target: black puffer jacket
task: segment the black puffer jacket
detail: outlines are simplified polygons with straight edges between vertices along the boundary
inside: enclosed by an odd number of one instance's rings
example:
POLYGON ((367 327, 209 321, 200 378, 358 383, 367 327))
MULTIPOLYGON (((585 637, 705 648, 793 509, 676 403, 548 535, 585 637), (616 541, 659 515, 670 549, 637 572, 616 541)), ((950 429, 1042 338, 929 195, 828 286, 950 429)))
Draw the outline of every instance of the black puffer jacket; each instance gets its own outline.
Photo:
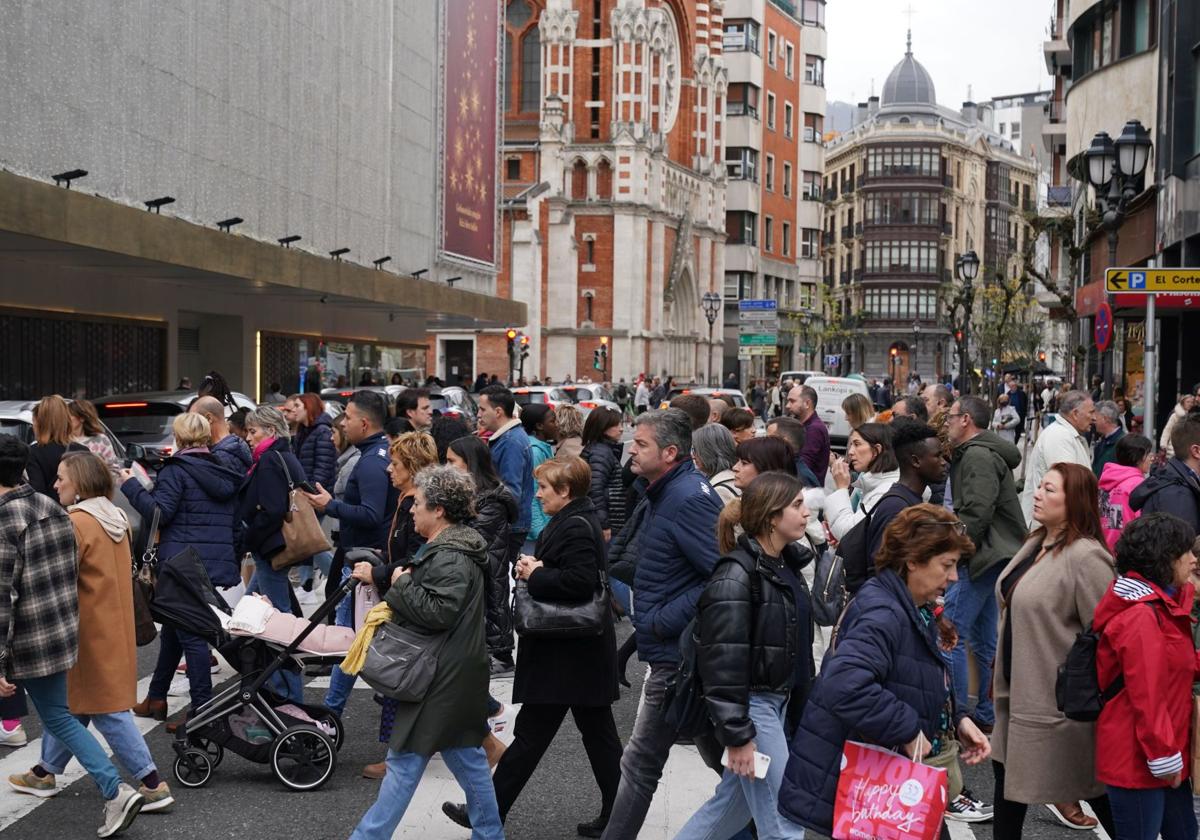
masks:
POLYGON ((582 455, 591 469, 591 484, 588 494, 595 508, 602 529, 609 529, 615 534, 623 527, 625 520, 625 490, 621 478, 621 467, 620 460, 622 452, 621 444, 607 440, 602 440, 587 445, 583 450, 582 455))
POLYGON ((485 541, 488 567, 486 597, 486 632, 489 652, 500 653, 513 649, 511 616, 507 607, 512 565, 516 558, 509 556, 511 530, 517 521, 517 502, 505 485, 501 484, 480 494, 475 498, 476 517, 469 523, 485 541))
POLYGON ((806 601, 799 608, 792 589, 780 574, 781 561, 799 578, 801 569, 813 559, 811 551, 793 543, 786 547, 781 558, 770 558, 752 538, 742 534, 734 550, 719 560, 700 599, 697 626, 699 641, 697 650, 699 673, 717 740, 724 746, 743 746, 757 734, 749 715, 749 694, 756 692, 792 693, 785 719, 793 723, 797 720, 814 673, 812 654, 813 635, 811 609, 806 601))

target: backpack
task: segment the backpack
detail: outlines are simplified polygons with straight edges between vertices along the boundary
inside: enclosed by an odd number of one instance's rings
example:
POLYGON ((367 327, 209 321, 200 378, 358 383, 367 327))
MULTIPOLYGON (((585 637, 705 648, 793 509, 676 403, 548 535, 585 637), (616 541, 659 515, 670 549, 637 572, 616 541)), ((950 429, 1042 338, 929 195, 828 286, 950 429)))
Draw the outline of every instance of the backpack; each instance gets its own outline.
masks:
POLYGON ((815 560, 814 579, 811 595, 813 619, 818 626, 827 627, 835 626, 850 598, 847 590, 844 560, 840 553, 842 543, 837 552, 826 548, 815 560))
POLYGON ((1058 667, 1055 689, 1057 707, 1068 720, 1090 722, 1097 720, 1103 707, 1124 688, 1124 676, 1119 674, 1103 692, 1099 687, 1096 659, 1100 636, 1090 625, 1078 634, 1063 664, 1058 667))
MULTIPOLYGON (((835 593, 837 589, 835 582, 840 580, 841 587, 852 597, 873 574, 872 559, 869 555, 869 543, 868 534, 873 512, 884 499, 894 495, 890 488, 871 510, 863 507, 864 517, 851 528, 838 543, 834 557, 825 565, 830 575, 836 575, 823 584, 826 578, 821 576, 821 562, 815 571, 818 576, 814 583, 814 594, 819 591, 835 593)), ((828 623, 821 626, 833 626, 845 603, 844 598, 836 609, 829 605, 818 606, 814 596, 814 616, 821 610, 828 618, 828 623)))

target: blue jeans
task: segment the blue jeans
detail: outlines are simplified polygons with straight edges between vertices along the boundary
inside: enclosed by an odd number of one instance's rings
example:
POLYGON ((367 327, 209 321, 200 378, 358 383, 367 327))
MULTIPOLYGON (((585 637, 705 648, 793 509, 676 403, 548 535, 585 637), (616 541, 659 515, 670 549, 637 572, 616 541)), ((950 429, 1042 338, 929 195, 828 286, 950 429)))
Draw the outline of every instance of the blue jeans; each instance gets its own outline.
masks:
POLYGON ((1162 840, 1197 840, 1197 821, 1193 808, 1190 782, 1186 778, 1178 788, 1132 789, 1106 786, 1107 794, 1111 805, 1113 820, 1119 840, 1153 840, 1161 834, 1162 840))
POLYGON ((333 555, 333 551, 325 551, 314 556, 313 561, 314 566, 321 571, 323 575, 328 576, 332 565, 333 555))
POLYGON ((755 749, 771 757, 766 779, 738 777, 726 768, 711 798, 698 809, 676 836, 676 840, 726 840, 742 829, 753 819, 760 840, 803 840, 805 833, 803 828, 780 815, 778 811, 778 797, 788 757, 788 743, 783 728, 783 717, 787 701, 787 695, 771 693, 751 693, 749 700, 749 716, 756 729, 755 749))
MULTIPOLYGON (((403 817, 431 757, 389 749, 386 760, 387 770, 376 801, 363 816, 349 840, 390 840, 403 817)), ((472 827, 471 840, 505 840, 487 760, 482 747, 443 749, 441 754, 446 765, 466 794, 467 811, 472 827)))
MULTIPOLYGON (((273 606, 281 612, 290 614, 291 610, 290 596, 291 588, 287 569, 277 570, 273 569, 270 561, 254 554, 255 572, 246 594, 263 594, 269 599, 273 606)), ((270 681, 271 689, 285 698, 297 702, 303 702, 303 690, 300 674, 291 671, 281 670, 273 675, 270 681)))
POLYGON ((160 647, 154 672, 148 690, 148 698, 158 700, 166 700, 169 688, 181 658, 186 658, 188 679, 190 687, 192 710, 197 709, 212 698, 212 686, 210 666, 210 651, 207 641, 199 636, 175 629, 164 624, 160 634, 160 647))
POLYGON ((995 714, 990 694, 992 667, 997 648, 998 605, 995 593, 996 582, 1005 564, 996 563, 976 579, 968 578, 966 564, 959 565, 959 581, 951 586, 945 596, 945 615, 955 626, 959 634, 958 643, 953 651, 942 655, 950 665, 957 707, 965 712, 969 708, 968 693, 967 643, 970 646, 979 679, 978 699, 972 717, 979 723, 994 724, 995 714))
POLYGON ((68 709, 66 671, 48 676, 21 680, 21 684, 27 693, 44 725, 46 731, 63 743, 89 774, 106 800, 112 800, 117 796, 120 779, 118 772, 95 738, 68 709))
MULTIPOLYGON (((351 691, 356 683, 357 675, 346 675, 336 664, 332 669, 330 677, 330 684, 324 702, 326 707, 340 716, 343 712, 351 691)), ((335 624, 341 627, 353 627, 353 595, 342 598, 336 607, 335 624)), ((342 583, 344 584, 352 572, 352 568, 344 566, 342 570, 342 583)))
POLYGON ((622 608, 627 616, 632 614, 632 590, 628 585, 621 581, 611 578, 609 580, 611 590, 617 602, 622 608))
MULTIPOLYGON (((130 776, 140 780, 157 769, 142 735, 137 728, 131 711, 113 713, 75 716, 85 728, 90 721, 102 735, 112 750, 113 754, 130 776)), ((43 735, 39 765, 50 774, 59 775, 64 772, 72 757, 72 752, 66 745, 52 734, 47 732, 43 735)))

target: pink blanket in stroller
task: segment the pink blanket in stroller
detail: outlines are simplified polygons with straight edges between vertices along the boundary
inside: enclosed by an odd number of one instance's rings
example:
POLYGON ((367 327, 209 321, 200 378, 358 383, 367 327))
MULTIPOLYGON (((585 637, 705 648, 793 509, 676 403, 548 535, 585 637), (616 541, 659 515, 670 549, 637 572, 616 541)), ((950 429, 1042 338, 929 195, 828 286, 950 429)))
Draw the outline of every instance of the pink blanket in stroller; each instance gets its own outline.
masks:
MULTIPOLYGON (((355 639, 355 631, 351 628, 320 624, 306 637, 299 647, 300 652, 324 656, 344 656, 355 639)), ((310 622, 304 618, 281 612, 271 608, 265 627, 261 632, 253 633, 246 632, 235 627, 230 628, 231 634, 251 636, 280 645, 288 645, 308 627, 310 622)))

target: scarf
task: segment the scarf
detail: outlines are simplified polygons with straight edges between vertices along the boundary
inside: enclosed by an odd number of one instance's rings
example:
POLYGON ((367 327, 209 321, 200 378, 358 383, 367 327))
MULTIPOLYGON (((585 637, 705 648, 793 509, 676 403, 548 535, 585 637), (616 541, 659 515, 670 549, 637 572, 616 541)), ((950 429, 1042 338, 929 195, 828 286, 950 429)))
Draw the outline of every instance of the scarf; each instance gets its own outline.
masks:
POLYGON ((252 454, 252 464, 246 475, 253 473, 261 457, 277 440, 276 435, 263 439, 259 444, 254 447, 252 454))
POLYGON ((391 608, 385 603, 380 603, 370 609, 364 619, 363 625, 356 635, 354 640, 340 666, 341 670, 348 675, 355 675, 359 673, 364 665, 369 648, 378 626, 391 620, 393 616, 391 608))

